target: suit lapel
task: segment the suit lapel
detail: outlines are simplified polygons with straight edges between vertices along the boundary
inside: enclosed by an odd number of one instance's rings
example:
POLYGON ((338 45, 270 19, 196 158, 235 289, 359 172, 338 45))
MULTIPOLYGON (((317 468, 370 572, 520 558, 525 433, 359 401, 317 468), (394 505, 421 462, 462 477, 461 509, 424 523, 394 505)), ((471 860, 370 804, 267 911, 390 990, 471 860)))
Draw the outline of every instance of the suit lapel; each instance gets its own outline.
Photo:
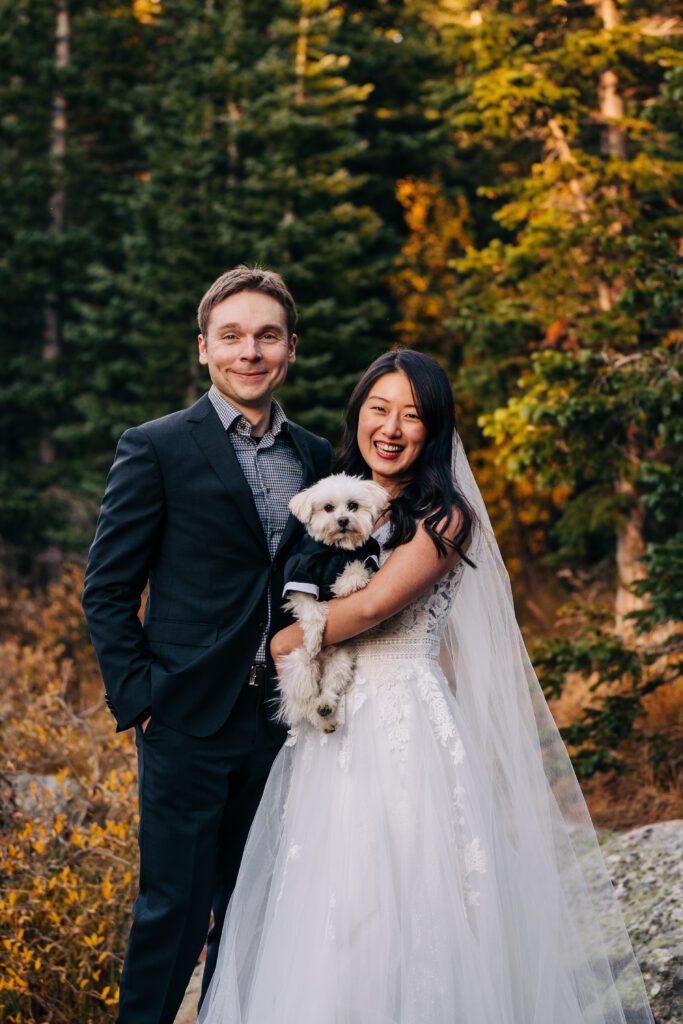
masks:
POLYGON ((208 397, 204 396, 189 410, 188 419, 193 438, 227 491, 242 513, 246 523, 269 557, 268 547, 255 504, 252 491, 244 475, 232 445, 208 397))
MULTIPOLYGON (((311 485, 315 479, 315 467, 308 443, 304 435, 295 424, 290 423, 288 428, 290 436, 301 462, 303 471, 302 480, 302 490, 311 485)), ((275 559, 285 549, 300 526, 299 522, 290 512, 276 552, 275 559)))

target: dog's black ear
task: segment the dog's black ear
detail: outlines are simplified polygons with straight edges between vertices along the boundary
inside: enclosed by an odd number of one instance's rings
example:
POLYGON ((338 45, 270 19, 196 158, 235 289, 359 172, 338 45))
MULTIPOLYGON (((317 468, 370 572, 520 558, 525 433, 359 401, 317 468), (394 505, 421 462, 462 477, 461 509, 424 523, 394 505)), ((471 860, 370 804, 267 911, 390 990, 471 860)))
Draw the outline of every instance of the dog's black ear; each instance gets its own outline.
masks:
POLYGON ((309 522, 313 509, 312 488, 308 488, 293 497, 289 503, 289 507, 293 515, 301 522, 305 524, 309 522))

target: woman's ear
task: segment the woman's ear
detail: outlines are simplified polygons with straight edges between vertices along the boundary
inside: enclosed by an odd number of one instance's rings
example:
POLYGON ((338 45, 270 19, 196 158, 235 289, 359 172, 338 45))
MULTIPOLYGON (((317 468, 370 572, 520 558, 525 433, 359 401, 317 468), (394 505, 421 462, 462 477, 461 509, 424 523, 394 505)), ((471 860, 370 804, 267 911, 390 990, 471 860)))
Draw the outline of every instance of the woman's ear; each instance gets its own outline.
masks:
POLYGON ((293 515, 301 522, 305 524, 309 521, 311 516, 313 503, 311 492, 312 488, 308 488, 293 497, 289 503, 289 507, 293 515))

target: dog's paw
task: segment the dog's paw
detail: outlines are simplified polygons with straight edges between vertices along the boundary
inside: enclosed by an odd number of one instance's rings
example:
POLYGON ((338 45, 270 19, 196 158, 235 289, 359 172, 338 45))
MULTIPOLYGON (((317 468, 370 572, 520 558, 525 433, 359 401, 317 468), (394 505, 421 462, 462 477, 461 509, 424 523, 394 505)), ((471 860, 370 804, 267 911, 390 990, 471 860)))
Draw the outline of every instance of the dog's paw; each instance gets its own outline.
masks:
POLYGON ((361 561, 355 561, 348 564, 336 579, 331 588, 332 592, 338 597, 342 597, 347 596, 365 587, 371 578, 371 574, 361 561))

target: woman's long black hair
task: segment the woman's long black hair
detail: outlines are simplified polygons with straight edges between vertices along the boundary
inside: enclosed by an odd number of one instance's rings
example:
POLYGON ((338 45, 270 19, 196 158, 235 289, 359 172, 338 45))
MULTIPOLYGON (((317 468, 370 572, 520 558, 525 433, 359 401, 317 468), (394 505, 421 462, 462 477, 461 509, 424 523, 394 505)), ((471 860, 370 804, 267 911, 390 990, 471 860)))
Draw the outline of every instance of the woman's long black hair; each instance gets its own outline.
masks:
POLYGON ((357 436, 360 411, 375 381, 383 375, 399 371, 405 374, 410 383, 416 407, 427 433, 426 443, 413 467, 413 475, 401 494, 391 501, 392 532, 386 547, 394 548, 413 539, 419 520, 424 520, 424 526, 440 556, 445 556, 449 548, 455 548, 467 564, 474 566, 462 548, 469 540, 475 520, 474 512, 455 485, 452 469, 452 448, 455 425, 455 415, 452 394, 447 375, 434 359, 411 349, 399 349, 382 354, 367 369, 354 389, 346 409, 343 434, 335 470, 368 478, 370 471, 359 450, 357 436), (460 512, 460 524, 452 540, 447 534, 456 509, 460 512))

